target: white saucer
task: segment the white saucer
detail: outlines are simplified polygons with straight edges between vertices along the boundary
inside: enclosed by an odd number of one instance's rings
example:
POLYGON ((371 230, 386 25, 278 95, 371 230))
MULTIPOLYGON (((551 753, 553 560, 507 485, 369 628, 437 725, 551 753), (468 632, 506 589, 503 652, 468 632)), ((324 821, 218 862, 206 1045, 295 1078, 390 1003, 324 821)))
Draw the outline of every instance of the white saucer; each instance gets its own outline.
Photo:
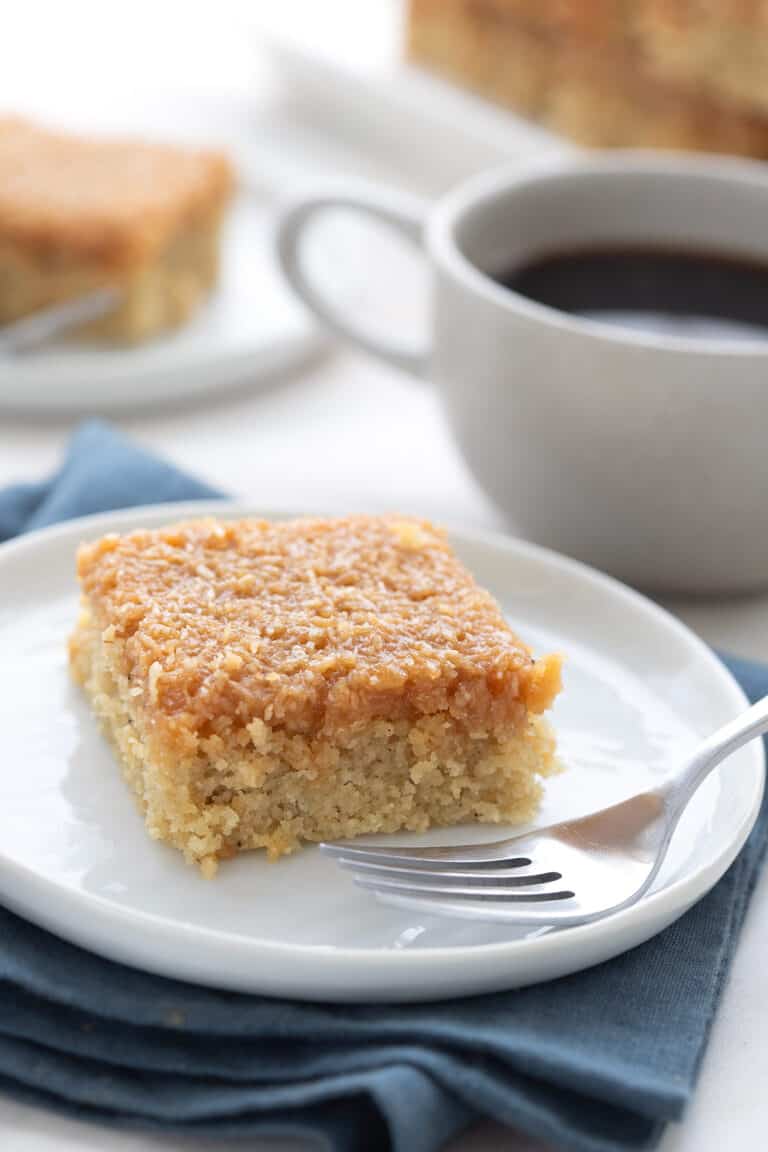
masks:
MULTIPOLYGON (((514 987, 569 973, 610 958, 652 936, 678 917, 720 878, 746 839, 760 805, 764 773, 762 744, 749 744, 708 779, 681 823, 657 887, 643 902, 600 923, 558 931, 528 931, 381 906, 358 889, 313 847, 273 865, 255 853, 224 864, 214 881, 205 881, 173 850, 149 839, 110 751, 67 673, 65 643, 78 607, 72 563, 75 547, 84 538, 191 515, 188 505, 123 512, 65 524, 0 547, 0 690, 4 719, 3 771, 0 775, 0 900, 19 913, 96 952, 158 973, 231 989, 320 1000, 424 1000, 514 987)), ((566 685, 554 715, 567 772, 548 782, 541 823, 591 811, 644 788, 670 767, 691 743, 745 707, 744 695, 714 655, 687 629, 649 601, 586 567, 516 540, 454 532, 453 543, 481 582, 492 590, 520 630, 540 650, 557 648, 566 654, 566 685)), ((499 838, 499 828, 469 827, 406 840, 420 843, 499 838)))
POLYGON ((326 344, 325 337, 290 291, 277 268, 272 240, 274 211, 256 196, 245 192, 236 201, 227 220, 223 242, 221 283, 212 297, 186 326, 177 332, 136 347, 113 347, 63 342, 17 357, 0 360, 0 409, 23 413, 77 412, 102 413, 164 405, 188 397, 209 394, 239 384, 259 385, 281 372, 297 368, 326 344))

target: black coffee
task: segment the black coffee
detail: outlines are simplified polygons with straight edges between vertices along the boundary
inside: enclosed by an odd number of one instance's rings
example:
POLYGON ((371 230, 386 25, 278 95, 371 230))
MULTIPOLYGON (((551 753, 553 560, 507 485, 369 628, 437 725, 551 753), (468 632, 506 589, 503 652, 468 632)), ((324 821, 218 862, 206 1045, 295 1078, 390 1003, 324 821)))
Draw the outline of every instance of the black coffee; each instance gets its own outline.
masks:
POLYGON ((568 313, 654 329, 669 329, 680 334, 768 336, 768 263, 716 251, 639 245, 572 248, 538 256, 509 274, 497 277, 500 283, 534 301, 568 313))

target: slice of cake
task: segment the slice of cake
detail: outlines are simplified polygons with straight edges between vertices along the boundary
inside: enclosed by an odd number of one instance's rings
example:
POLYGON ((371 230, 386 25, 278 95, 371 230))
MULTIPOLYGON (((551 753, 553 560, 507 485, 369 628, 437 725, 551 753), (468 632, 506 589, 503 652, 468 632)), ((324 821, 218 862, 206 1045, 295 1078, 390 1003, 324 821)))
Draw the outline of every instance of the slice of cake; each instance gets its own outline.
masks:
POLYGON ((264 846, 273 858, 309 841, 476 821, 509 823, 527 820, 537 808, 541 778, 554 770, 554 739, 542 715, 560 689, 560 660, 554 655, 537 660, 508 627, 498 606, 457 559, 441 531, 424 522, 388 516, 281 522, 199 520, 168 528, 107 537, 78 551, 83 611, 69 647, 72 668, 109 736, 145 815, 150 835, 172 843, 210 875, 219 859, 264 846))
POLYGON ((124 342, 137 342, 184 322, 209 293, 217 278, 220 222, 233 187, 233 173, 227 158, 214 152, 195 151, 126 139, 83 138, 51 132, 19 119, 0 119, 0 325, 107 285, 120 289, 120 307, 89 328, 88 335, 124 342))

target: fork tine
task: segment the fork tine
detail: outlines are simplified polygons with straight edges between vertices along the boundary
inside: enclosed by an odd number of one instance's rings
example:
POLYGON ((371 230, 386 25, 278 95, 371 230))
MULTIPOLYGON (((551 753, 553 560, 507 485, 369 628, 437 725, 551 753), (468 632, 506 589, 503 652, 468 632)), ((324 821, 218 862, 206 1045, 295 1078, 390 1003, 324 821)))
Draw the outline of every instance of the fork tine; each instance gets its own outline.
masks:
POLYGON ((506 841, 498 841, 493 843, 461 846, 410 849, 406 848, 366 845, 358 846, 343 842, 321 843, 319 851, 338 860, 342 858, 350 861, 373 862, 389 865, 405 864, 415 868, 433 865, 455 865, 473 868, 512 868, 528 866, 531 862, 530 858, 510 852, 506 841))
POLYGON ((568 899, 576 894, 569 890, 552 890, 537 892, 519 892, 506 887, 454 887, 380 878, 355 874, 353 878, 356 885, 365 889, 384 894, 400 894, 428 901, 434 897, 444 901, 448 898, 452 900, 490 901, 514 903, 529 903, 568 899))
POLYGON ((374 879, 379 877, 405 881, 409 879, 419 882, 439 882, 448 885, 460 882, 468 886, 502 885, 508 887, 520 887, 548 883, 562 878, 561 872, 523 873, 516 869, 496 868, 489 870, 479 868, 469 869, 443 869, 384 864, 377 862, 350 860, 344 857, 339 857, 336 862, 343 869, 357 875, 369 875, 374 879))

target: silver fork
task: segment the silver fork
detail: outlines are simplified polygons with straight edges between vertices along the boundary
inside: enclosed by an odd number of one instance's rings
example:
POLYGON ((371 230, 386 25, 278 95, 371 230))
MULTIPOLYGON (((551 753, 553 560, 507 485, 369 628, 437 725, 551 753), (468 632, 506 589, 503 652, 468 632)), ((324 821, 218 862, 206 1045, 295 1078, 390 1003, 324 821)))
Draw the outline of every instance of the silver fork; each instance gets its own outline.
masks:
POLYGON ((105 286, 73 299, 41 309, 9 324, 0 327, 0 357, 11 357, 32 351, 82 325, 100 318, 115 310, 120 301, 122 293, 117 287, 105 286))
POLYGON ((768 731, 768 695, 702 742, 677 772, 654 789, 590 815, 491 843, 428 848, 388 847, 351 842, 321 843, 321 849, 352 875, 355 883, 385 901, 441 914, 468 916, 518 925, 574 925, 592 921, 636 903, 649 890, 664 859, 675 827, 694 793, 713 769, 742 745, 768 731))

